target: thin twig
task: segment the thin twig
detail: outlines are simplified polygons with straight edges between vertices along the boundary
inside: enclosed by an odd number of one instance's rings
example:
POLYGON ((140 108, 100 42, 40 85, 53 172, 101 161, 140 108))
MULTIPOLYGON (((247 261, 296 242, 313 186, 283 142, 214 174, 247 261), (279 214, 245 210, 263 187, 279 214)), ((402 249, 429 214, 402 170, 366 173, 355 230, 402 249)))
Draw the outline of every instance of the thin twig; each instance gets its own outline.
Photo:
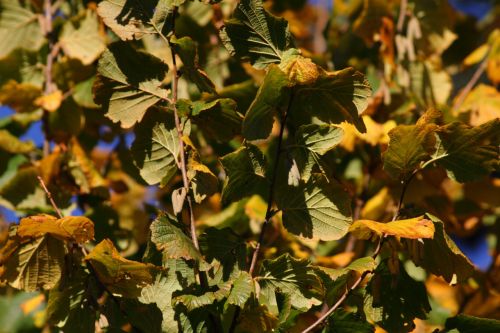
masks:
POLYGON ((407 9, 407 0, 401 0, 399 15, 397 23, 397 30, 400 34, 402 32, 406 15, 407 9))
MULTIPOLYGON (((178 136, 180 161, 180 167, 182 175, 183 185, 187 195, 186 197, 188 205, 190 224, 190 232, 194 247, 199 250, 199 245, 196 232, 196 227, 195 223, 192 199, 189 195, 189 182, 187 174, 187 168, 185 154, 185 147, 183 139, 183 127, 181 124, 180 119, 176 105, 178 98, 178 82, 180 76, 178 70, 175 50, 174 46, 169 42, 172 58, 172 68, 174 76, 172 84, 172 103, 176 128, 178 136)), ((172 31, 175 35, 175 17, 177 10, 177 6, 174 9, 174 15, 172 31)))
POLYGON ((38 179, 50 202, 52 206, 57 214, 59 218, 63 218, 63 216, 60 210, 56 204, 53 198, 44 181, 41 176, 37 176, 38 179))
POLYGON ((480 64, 474 73, 470 80, 460 93, 456 100, 456 101, 453 106, 453 111, 458 111, 462 105, 465 100, 465 99, 470 92, 479 80, 486 69, 487 67, 488 60, 488 56, 486 56, 482 62, 480 64))
MULTIPOLYGON (((306 333, 310 332, 318 326, 332 314, 335 310, 339 308, 341 304, 345 301, 352 291, 356 289, 359 285, 366 277, 366 276, 374 271, 368 270, 363 272, 350 288, 346 289, 346 290, 334 305, 312 324, 304 330, 303 329, 302 333, 306 333)), ((398 208, 393 217, 392 221, 394 221, 399 217, 402 206, 406 192, 407 188, 412 180, 416 174, 420 169, 418 169, 411 174, 404 182, 403 180, 403 186, 398 204, 398 208)), ((374 259, 376 259, 380 253, 384 242, 387 236, 388 235, 383 234, 380 238, 376 248, 371 257, 374 259)))
POLYGON ((293 92, 289 99, 287 107, 282 117, 280 124, 280 130, 278 139, 278 143, 275 156, 275 164, 272 173, 266 212, 264 222, 261 229, 256 247, 253 254, 249 271, 250 276, 254 276, 253 275, 256 265, 257 260, 262 244, 263 240, 267 227, 270 223, 272 217, 275 215, 276 211, 272 210, 273 201, 274 201, 275 190, 276 180, 278 172, 279 156, 280 156, 286 122, 288 115, 289 109, 292 103, 293 92))

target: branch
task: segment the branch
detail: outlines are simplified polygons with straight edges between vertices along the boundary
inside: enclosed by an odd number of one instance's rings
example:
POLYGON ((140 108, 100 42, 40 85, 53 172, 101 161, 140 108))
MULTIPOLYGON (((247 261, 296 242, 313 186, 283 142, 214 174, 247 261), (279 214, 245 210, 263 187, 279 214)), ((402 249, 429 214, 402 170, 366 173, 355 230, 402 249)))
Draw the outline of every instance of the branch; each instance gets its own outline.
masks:
POLYGON ((280 124, 280 130, 278 139, 278 143, 275 156, 275 164, 273 170, 269 192, 268 200, 264 223, 263 223, 256 247, 253 254, 249 271, 250 276, 253 276, 257 260, 263 241, 264 235, 272 217, 276 214, 276 211, 272 210, 275 192, 275 187, 278 170, 279 160, 284 133, 284 130, 286 126, 286 122, 289 110, 292 103, 293 92, 289 99, 287 107, 282 117, 280 124))
POLYGON ((37 176, 38 181, 39 181, 41 186, 45 192, 52 206, 56 212, 59 218, 63 218, 63 216, 60 210, 56 204, 51 194, 43 180, 41 176, 37 176))

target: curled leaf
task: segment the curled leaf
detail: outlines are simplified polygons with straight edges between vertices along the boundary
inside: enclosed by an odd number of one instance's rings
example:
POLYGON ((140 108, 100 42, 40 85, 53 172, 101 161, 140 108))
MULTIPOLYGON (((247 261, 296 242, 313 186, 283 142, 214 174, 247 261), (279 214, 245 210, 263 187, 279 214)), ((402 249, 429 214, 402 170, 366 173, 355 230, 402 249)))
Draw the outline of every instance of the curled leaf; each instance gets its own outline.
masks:
POLYGON ((421 216, 415 218, 395 221, 387 223, 383 223, 369 220, 357 220, 350 226, 349 231, 359 238, 364 239, 369 239, 374 234, 381 237, 383 234, 410 239, 433 238, 435 229, 433 222, 423 217, 425 216, 421 216))

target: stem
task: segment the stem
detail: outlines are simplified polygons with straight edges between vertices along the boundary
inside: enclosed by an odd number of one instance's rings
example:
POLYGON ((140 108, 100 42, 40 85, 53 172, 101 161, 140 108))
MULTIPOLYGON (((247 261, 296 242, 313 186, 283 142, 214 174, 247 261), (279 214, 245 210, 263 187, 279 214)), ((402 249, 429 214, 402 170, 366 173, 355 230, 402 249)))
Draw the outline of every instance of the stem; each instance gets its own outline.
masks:
MULTIPOLYGON (((345 301, 352 291, 356 289, 369 273, 373 272, 370 270, 363 272, 350 288, 346 289, 346 290, 335 304, 311 325, 301 332, 306 333, 310 332, 323 322, 326 319, 345 301)), ((415 170, 408 178, 408 179, 403 182, 403 186, 398 204, 398 208, 393 217, 392 221, 394 221, 399 217, 402 206, 406 192, 407 188, 411 181, 419 170, 415 170)), ((371 257, 375 260, 381 252, 382 246, 387 236, 388 235, 383 234, 380 238, 376 248, 371 257)))
POLYGON ((257 260, 259 255, 263 240, 267 227, 270 223, 271 218, 275 215, 276 211, 272 210, 273 201, 274 201, 276 179, 277 177, 279 161, 279 157, 282 149, 281 148, 284 134, 284 130, 286 126, 286 122, 289 110, 293 97, 293 92, 289 99, 287 107, 282 117, 280 124, 280 130, 278 140, 278 145, 276 150, 275 159, 275 163, 272 174, 267 206, 264 223, 263 223, 256 247, 253 254, 249 271, 250 276, 253 276, 257 260))
POLYGON ((37 176, 38 179, 50 202, 52 206, 56 212, 59 218, 63 218, 63 216, 60 210, 56 204, 51 194, 43 180, 41 176, 37 176))
POLYGON ((402 32, 406 15, 407 7, 407 0, 402 0, 400 5, 400 9, 397 24, 397 30, 400 34, 402 32))
MULTIPOLYGON (((182 175, 183 185, 187 195, 188 210, 190 222, 190 232, 193 243, 196 249, 199 250, 199 245, 196 232, 196 229, 194 216, 192 199, 189 195, 189 182, 187 174, 187 168, 185 154, 185 147, 183 139, 183 127, 181 124, 176 105, 178 98, 178 81, 180 76, 178 71, 175 50, 172 44, 169 42, 172 58, 172 68, 174 75, 172 86, 172 103, 176 128, 177 130, 180 154, 180 167, 182 175)), ((177 6, 174 9, 174 15, 172 31, 175 35, 175 17, 177 10, 177 6)))
POLYGON ((487 67, 488 60, 489 56, 485 56, 484 60, 483 60, 474 73, 470 80, 466 85, 457 98, 456 101, 453 106, 453 110, 456 111, 460 108, 465 100, 465 99, 472 89, 476 84, 486 69, 487 67))

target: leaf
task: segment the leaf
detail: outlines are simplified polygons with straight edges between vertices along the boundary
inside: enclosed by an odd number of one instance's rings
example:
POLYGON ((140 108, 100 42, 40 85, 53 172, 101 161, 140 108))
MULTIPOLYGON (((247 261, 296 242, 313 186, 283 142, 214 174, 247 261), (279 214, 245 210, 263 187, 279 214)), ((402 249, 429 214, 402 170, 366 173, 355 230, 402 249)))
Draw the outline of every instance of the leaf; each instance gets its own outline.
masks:
POLYGON ((230 292, 231 286, 231 282, 227 282, 218 286, 219 288, 214 291, 209 291, 199 295, 188 294, 180 295, 174 298, 174 302, 177 304, 182 304, 186 307, 188 311, 192 311, 196 309, 211 305, 216 302, 222 300, 228 296, 230 292))
POLYGON ((390 8, 387 2, 379 0, 363 0, 363 9, 361 13, 358 17, 353 24, 353 32, 359 36, 364 40, 367 45, 371 46, 375 39, 377 34, 379 34, 381 29, 383 25, 382 19, 385 17, 392 17, 392 12, 391 14, 390 8))
POLYGON ((40 88, 32 84, 28 83, 19 83, 14 80, 10 80, 1 86, 0 91, 0 104, 8 106, 20 113, 29 112, 33 112, 38 108, 34 103, 36 99, 40 96, 42 92, 40 88))
POLYGON ((102 104, 107 111, 106 116, 114 122, 120 122, 123 128, 130 128, 137 122, 141 121, 148 108, 168 99, 168 91, 160 87, 168 70, 167 65, 157 58, 146 53, 134 49, 128 43, 117 42, 108 46, 107 50, 102 54, 98 64, 98 74, 94 87, 94 93, 96 104, 102 104))
POLYGON ((347 266, 343 268, 337 269, 329 268, 325 267, 317 266, 320 270, 324 272, 334 281, 343 276, 351 272, 356 272, 361 274, 367 271, 372 271, 376 268, 377 264, 375 260, 371 257, 364 257, 355 260, 347 266))
POLYGON ((253 194, 257 191, 259 187, 267 186, 267 182, 265 176, 265 158, 261 151, 254 145, 249 144, 240 148, 234 152, 226 155, 220 160, 226 172, 226 178, 222 193, 222 201, 223 205, 253 194))
POLYGON ((326 333, 375 333, 375 327, 365 320, 358 315, 351 312, 348 312, 342 309, 338 309, 329 317, 327 322, 328 326, 321 332, 326 333))
POLYGON ((400 262, 398 275, 392 275, 389 266, 387 258, 379 264, 372 278, 367 285, 367 293, 364 306, 368 319, 373 321, 379 326, 389 332, 411 332, 415 328, 414 321, 415 318, 426 319, 427 313, 431 310, 425 286, 422 282, 418 282, 412 279, 405 270, 400 262))
MULTIPOLYGON (((179 154, 179 143, 178 134, 172 114, 155 112, 154 114, 148 114, 142 122, 135 128, 135 136, 136 138, 131 147, 132 156, 135 164, 140 171, 140 175, 150 186, 159 183, 163 186, 167 184, 177 171, 177 161, 179 154)), ((189 135, 188 129, 185 129, 184 135, 189 135)))
POLYGON ((108 290, 114 294, 127 298, 136 298, 140 295, 142 288, 153 283, 152 272, 156 268, 153 266, 126 259, 121 256, 110 240, 106 239, 96 245, 96 246, 85 258, 92 266, 100 282, 104 284, 108 290))
POLYGON ((249 298, 254 291, 254 287, 252 277, 246 271, 241 271, 239 276, 233 281, 233 286, 229 295, 227 299, 226 303, 238 306, 242 308, 246 303, 249 298))
POLYGON ((209 102, 198 101, 193 103, 192 111, 189 118, 209 136, 223 142, 230 140, 241 133, 242 120, 243 118, 237 110, 237 104, 231 99, 226 98, 222 99, 219 99, 209 102))
POLYGON ((187 174, 191 187, 193 193, 193 197, 196 203, 201 203, 202 201, 216 193, 218 189, 218 179, 207 166, 201 163, 194 157, 190 157, 188 163, 188 170, 187 174))
POLYGON ((245 138, 249 140, 254 140, 265 139, 270 135, 274 121, 273 118, 277 111, 281 111, 281 109, 286 108, 285 101, 289 100, 290 94, 289 88, 290 83, 285 73, 277 66, 271 65, 264 79, 263 83, 259 89, 254 100, 250 106, 245 116, 243 123, 242 133, 245 138))
POLYGON ((434 132, 437 126, 431 123, 433 117, 438 117, 439 113, 433 109, 429 109, 419 120, 416 125, 400 125, 396 127, 389 132, 390 141, 387 150, 383 153, 384 169, 391 177, 398 179, 405 180, 419 167, 421 162, 428 160, 435 149, 435 141, 434 132), (430 119, 428 123, 426 119, 430 119))
POLYGON ((72 137, 69 143, 67 166, 77 185, 79 186, 82 193, 91 193, 95 190, 101 188, 107 193, 108 190, 104 179, 95 166, 93 161, 89 157, 83 148, 75 137, 72 137))
POLYGON ((175 37, 170 40, 171 45, 173 46, 176 53, 181 58, 183 65, 182 70, 189 80, 195 84, 201 92, 216 93, 215 86, 214 84, 207 75, 200 67, 198 63, 198 56, 197 47, 194 41, 189 37, 184 37, 177 39, 175 37))
POLYGON ((434 236, 434 224, 429 220, 424 218, 424 216, 384 223, 368 220, 357 220, 350 226, 349 231, 359 238, 364 239, 370 239, 374 234, 380 237, 384 234, 399 237, 410 239, 433 238, 434 236))
POLYGON ((53 112, 58 110, 63 100, 63 95, 62 91, 58 90, 53 91, 55 92, 38 97, 34 102, 34 104, 49 112, 53 112))
POLYGON ((279 66, 282 71, 287 75, 288 79, 292 85, 309 85, 313 84, 318 78, 321 74, 324 74, 324 70, 313 62, 311 59, 301 56, 299 51, 295 49, 291 49, 286 51, 283 59, 279 66))
POLYGON ((16 154, 25 154, 34 151, 35 147, 32 141, 28 141, 26 142, 19 140, 16 136, 12 135, 8 130, 0 129, 0 149, 9 153, 16 154))
POLYGON ((446 319, 445 327, 446 331, 456 330, 460 333, 471 333, 475 332, 488 333, 497 333, 500 329, 500 321, 495 319, 486 318, 482 318, 460 314, 454 317, 446 319))
POLYGON ((431 215, 427 214, 431 219, 434 225, 435 231, 433 239, 424 239, 423 243, 415 240, 409 240, 405 241, 406 248, 411 258, 417 266, 421 266, 430 272, 438 276, 442 276, 448 283, 464 282, 474 274, 475 267, 456 245, 450 237, 446 233, 444 229, 444 224, 437 218, 431 215))
POLYGON ((68 21, 63 25, 61 33, 59 37, 59 42, 63 51, 68 57, 78 59, 85 65, 93 63, 106 48, 105 40, 99 32, 99 24, 95 12, 90 10, 87 10, 85 15, 76 27, 72 21, 68 21))
POLYGON ((111 28, 122 40, 131 40, 143 38, 144 35, 154 33, 161 33, 166 36, 171 31, 171 22, 174 18, 173 13, 174 6, 178 6, 185 2, 184 0, 106 0, 99 3, 97 11, 107 26, 111 28))
POLYGON ((4 253, 11 248, 4 247, 0 253, 0 280, 6 280, 13 288, 29 291, 33 291, 41 289, 46 290, 54 288, 60 280, 64 264, 64 260, 65 250, 63 242, 48 235, 46 236, 37 238, 29 242, 19 243, 19 238, 14 237, 15 247, 11 253, 4 253))
POLYGON ((473 126, 478 126, 495 119, 500 118, 500 92, 493 86, 482 84, 478 84, 467 96, 464 100, 459 110, 459 114, 467 112, 469 113, 469 124, 473 126))
POLYGON ((273 63, 279 63, 282 58, 283 52, 291 47, 293 43, 286 20, 270 15, 264 8, 261 0, 241 0, 234 13, 232 18, 226 21, 220 32, 220 36, 223 43, 230 53, 234 56, 243 60, 248 61, 257 69, 262 69, 273 63))
POLYGON ((347 68, 342 70, 330 73, 326 72, 322 73, 312 85, 304 86, 297 89, 293 96, 293 101, 291 111, 292 116, 300 118, 306 116, 310 117, 314 116, 327 123, 339 124, 345 121, 354 124, 360 132, 367 132, 361 116, 368 105, 368 100, 371 95, 371 88, 364 75, 356 71, 352 68, 347 68))
POLYGON ((31 11, 29 4, 16 0, 7 0, 1 2, 0 7, 0 59, 7 56, 16 49, 21 48, 32 51, 38 51, 42 45, 44 38, 43 33, 36 14, 31 11))
POLYGON ((163 215, 155 219, 151 225, 151 239, 154 244, 155 242, 156 247, 163 252, 165 258, 177 259, 182 258, 189 260, 200 260, 201 256, 198 250, 194 246, 191 239, 184 233, 177 221, 176 221, 171 217, 167 215, 163 215))
POLYGON ((490 44, 490 50, 488 55, 487 72, 488 77, 494 85, 498 85, 500 82, 500 73, 499 75, 500 67, 500 29, 495 29, 490 35, 488 41, 489 46, 490 44))
POLYGON ((273 260, 264 260, 259 275, 255 279, 258 283, 260 290, 259 301, 262 303, 261 299, 265 300, 265 304, 270 304, 275 307, 277 294, 281 294, 290 298, 292 306, 301 311, 306 311, 314 305, 321 304, 321 295, 323 292, 321 282, 310 265, 308 260, 299 260, 295 259, 289 255, 285 254, 273 260))
POLYGON ((229 228, 220 229, 212 228, 207 228, 199 240, 201 249, 205 256, 205 259, 209 262, 216 260, 221 263, 224 276, 224 280, 227 280, 232 273, 236 271, 244 271, 246 268, 246 258, 247 254, 245 241, 229 228))
POLYGON ((77 243, 84 243, 94 239, 94 223, 86 217, 82 216, 70 216, 58 219, 50 215, 42 214, 21 219, 17 232, 18 236, 22 238, 37 238, 49 234, 54 237, 62 240, 73 241, 77 243))
POLYGON ((30 196, 35 194, 39 185, 37 178, 38 172, 37 168, 33 166, 29 166, 20 168, 14 176, 0 188, 0 196, 10 202, 13 206, 17 206, 21 204, 24 200, 30 196))
POLYGON ((278 207, 283 213, 283 224, 288 231, 305 238, 311 238, 323 240, 336 240, 342 238, 347 232, 349 227, 352 222, 351 204, 351 200, 346 192, 340 185, 333 181, 328 181, 325 176, 317 175, 313 175, 308 183, 295 187, 282 184, 277 188, 276 202, 278 207))
POLYGON ((183 187, 179 188, 179 189, 172 191, 172 196, 171 194, 172 199, 172 203, 173 211, 174 215, 177 215, 182 212, 187 193, 186 189, 183 187))
POLYGON ((312 174, 314 166, 318 165, 320 169, 323 169, 320 157, 338 145, 343 140, 344 131, 342 128, 329 125, 322 125, 310 124, 306 125, 300 126, 295 134, 295 143, 289 148, 292 148, 290 153, 297 166, 301 178, 304 182, 308 182, 312 174))
POLYGON ((278 326, 278 320, 277 316, 271 313, 266 306, 256 303, 245 307, 241 312, 239 318, 241 318, 237 324, 235 332, 238 333, 263 333, 274 332, 278 326))
POLYGON ((464 182, 476 180, 489 174, 494 170, 498 169, 500 165, 499 154, 499 145, 500 119, 495 119, 476 127, 471 127, 462 123, 455 122, 442 127, 437 131, 436 144, 436 150, 432 157, 433 160, 446 169, 449 177, 460 182, 464 182))

